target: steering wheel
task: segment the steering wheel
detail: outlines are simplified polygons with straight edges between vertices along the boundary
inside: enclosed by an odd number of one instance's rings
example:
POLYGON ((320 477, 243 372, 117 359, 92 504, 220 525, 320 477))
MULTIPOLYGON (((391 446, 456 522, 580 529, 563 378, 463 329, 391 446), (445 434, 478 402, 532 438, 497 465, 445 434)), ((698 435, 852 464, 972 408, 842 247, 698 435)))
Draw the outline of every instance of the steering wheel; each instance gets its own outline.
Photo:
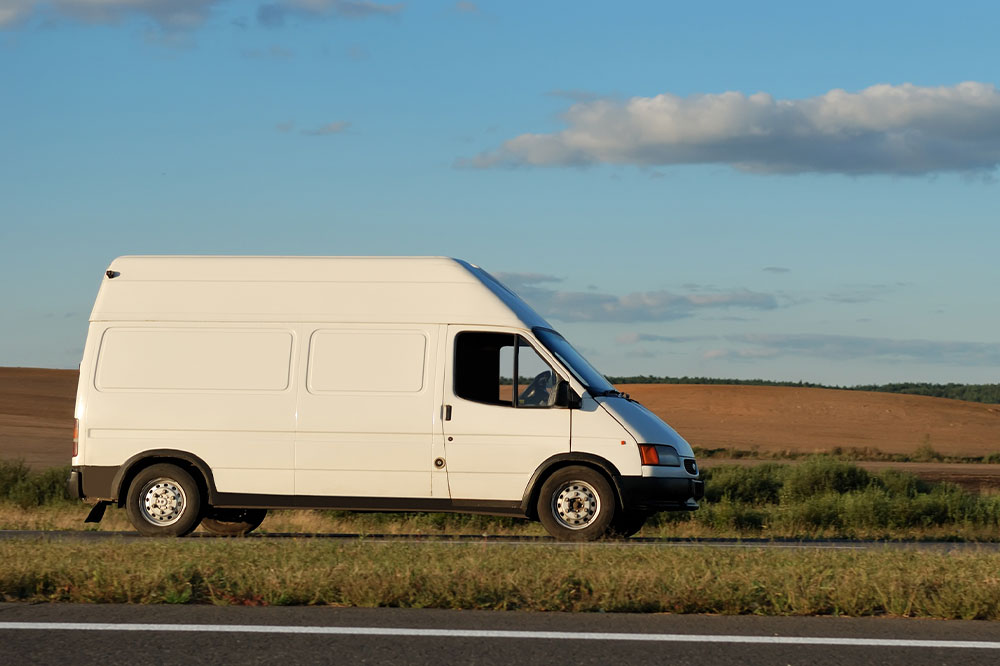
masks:
POLYGON ((529 405, 541 405, 547 403, 549 399, 549 393, 548 388, 554 384, 554 372, 547 370, 538 374, 518 398, 518 404, 529 405))

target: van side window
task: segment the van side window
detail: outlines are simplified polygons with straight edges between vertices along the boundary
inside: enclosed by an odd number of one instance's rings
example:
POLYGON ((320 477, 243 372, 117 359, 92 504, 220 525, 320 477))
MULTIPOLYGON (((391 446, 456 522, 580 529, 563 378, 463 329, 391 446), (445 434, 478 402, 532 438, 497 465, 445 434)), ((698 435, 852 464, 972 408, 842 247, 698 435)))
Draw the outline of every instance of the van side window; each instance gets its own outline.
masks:
POLYGON ((559 379, 552 367, 542 359, 523 337, 518 336, 517 359, 517 381, 514 394, 517 395, 517 407, 552 407, 555 403, 556 389, 559 379))
POLYGON ((456 336, 454 375, 454 389, 457 396, 465 399, 483 403, 524 408, 550 407, 554 405, 556 389, 559 379, 552 367, 543 360, 524 338, 515 334, 488 332, 475 332, 465 331, 456 336))

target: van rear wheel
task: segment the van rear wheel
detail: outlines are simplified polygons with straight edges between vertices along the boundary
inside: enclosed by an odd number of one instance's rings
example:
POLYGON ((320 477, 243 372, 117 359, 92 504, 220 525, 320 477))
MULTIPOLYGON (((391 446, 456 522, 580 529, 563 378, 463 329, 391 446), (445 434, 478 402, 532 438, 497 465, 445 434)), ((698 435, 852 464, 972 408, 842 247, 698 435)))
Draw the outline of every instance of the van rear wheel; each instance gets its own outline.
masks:
POLYGON ((178 537, 188 534, 197 527, 201 519, 201 493, 194 479, 188 472, 174 465, 164 463, 150 466, 139 472, 130 485, 126 499, 126 510, 129 520, 137 531, 146 536, 178 537))
POLYGON ((218 535, 227 536, 243 536, 253 531, 262 523, 267 513, 267 509, 216 509, 212 508, 201 521, 201 526, 208 531, 218 535))
POLYGON ((554 538, 565 541, 590 541, 600 539, 608 533, 616 510, 616 499, 610 484, 602 474, 591 468, 580 466, 571 466, 556 471, 543 484, 539 494, 537 509, 540 522, 554 538))

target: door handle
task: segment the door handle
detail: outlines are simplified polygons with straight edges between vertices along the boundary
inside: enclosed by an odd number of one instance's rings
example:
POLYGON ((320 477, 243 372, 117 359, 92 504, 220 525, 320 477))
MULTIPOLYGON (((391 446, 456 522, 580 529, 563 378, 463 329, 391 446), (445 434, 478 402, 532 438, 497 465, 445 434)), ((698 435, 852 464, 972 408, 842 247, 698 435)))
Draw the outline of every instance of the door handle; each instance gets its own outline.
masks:
POLYGON ((444 405, 444 421, 450 421, 452 417, 452 405, 444 405))

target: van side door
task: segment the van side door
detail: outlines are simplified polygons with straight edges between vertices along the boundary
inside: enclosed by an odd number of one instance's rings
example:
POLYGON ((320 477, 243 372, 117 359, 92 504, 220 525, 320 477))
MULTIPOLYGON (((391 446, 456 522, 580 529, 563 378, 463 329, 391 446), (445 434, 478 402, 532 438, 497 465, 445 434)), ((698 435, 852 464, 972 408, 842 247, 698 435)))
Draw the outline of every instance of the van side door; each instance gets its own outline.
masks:
POLYGON ((432 497, 433 419, 438 404, 434 385, 439 325, 393 324, 323 324, 303 332, 308 341, 308 356, 300 362, 305 380, 299 390, 297 427, 295 437, 295 495, 311 496, 414 498, 432 497))
POLYGON ((480 327, 449 326, 442 413, 449 488, 452 499, 520 500, 533 473, 542 462, 554 454, 570 451, 570 409, 555 406, 556 387, 560 379, 553 366, 534 346, 526 336, 511 329, 480 327))

